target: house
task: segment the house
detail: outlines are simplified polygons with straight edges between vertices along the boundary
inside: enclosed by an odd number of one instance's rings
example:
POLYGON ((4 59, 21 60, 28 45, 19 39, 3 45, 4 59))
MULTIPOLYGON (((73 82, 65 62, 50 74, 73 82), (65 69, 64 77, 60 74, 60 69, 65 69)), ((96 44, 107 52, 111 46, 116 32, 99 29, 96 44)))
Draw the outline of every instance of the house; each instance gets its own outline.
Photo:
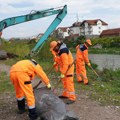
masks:
POLYGON ((79 36, 79 34, 70 34, 72 35, 66 37, 64 38, 68 40, 68 41, 72 39, 73 40, 77 40, 77 39, 79 36))
POLYGON ((120 36, 120 28, 113 28, 115 29, 111 29, 103 30, 101 34, 100 33, 100 37, 107 37, 120 36))
POLYGON ((57 34, 57 37, 60 38, 64 38, 68 36, 69 36, 70 28, 68 27, 60 27, 56 30, 57 34))
POLYGON ((108 27, 108 24, 105 22, 99 19, 94 19, 96 20, 85 20, 81 23, 80 28, 80 33, 81 35, 90 37, 91 36, 99 36, 104 29, 105 31, 108 27))
POLYGON ((74 22, 70 28, 70 32, 69 35, 74 34, 76 35, 77 33, 80 37, 80 28, 81 22, 75 22, 75 24, 74 22))

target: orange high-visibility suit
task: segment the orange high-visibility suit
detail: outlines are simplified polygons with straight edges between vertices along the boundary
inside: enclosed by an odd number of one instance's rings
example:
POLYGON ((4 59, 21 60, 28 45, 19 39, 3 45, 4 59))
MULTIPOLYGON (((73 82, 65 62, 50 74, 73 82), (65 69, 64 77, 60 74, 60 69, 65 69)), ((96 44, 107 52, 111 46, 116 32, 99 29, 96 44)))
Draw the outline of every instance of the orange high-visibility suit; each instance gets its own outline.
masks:
POLYGON ((73 62, 73 58, 71 53, 68 49, 64 43, 63 43, 60 48, 59 51, 59 62, 60 60, 59 64, 60 68, 60 72, 66 76, 60 80, 62 80, 62 82, 64 90, 62 94, 62 96, 66 97, 70 100, 76 100, 74 85, 73 79, 74 75, 74 63, 70 68, 70 66, 73 62), (67 69, 68 71, 66 74, 67 69))
POLYGON ((88 47, 84 44, 81 45, 78 45, 76 48, 76 52, 77 50, 76 55, 76 74, 78 82, 80 82, 84 81, 84 84, 88 84, 88 79, 86 73, 85 62, 86 64, 89 63, 88 52, 88 47))
POLYGON ((55 69, 57 73, 59 70, 60 59, 58 53, 54 52, 56 51, 51 50, 53 57, 54 62, 53 66, 55 69))
POLYGON ((49 80, 45 73, 44 72, 41 66, 34 61, 30 60, 23 60, 16 63, 16 64, 11 67, 10 74, 10 78, 14 86, 16 92, 16 96, 17 100, 21 100, 25 95, 27 99, 27 103, 30 110, 31 109, 35 107, 35 100, 33 92, 32 83, 31 85, 31 80, 34 79, 34 76, 37 75, 41 78, 43 82, 47 85, 49 84, 49 80))

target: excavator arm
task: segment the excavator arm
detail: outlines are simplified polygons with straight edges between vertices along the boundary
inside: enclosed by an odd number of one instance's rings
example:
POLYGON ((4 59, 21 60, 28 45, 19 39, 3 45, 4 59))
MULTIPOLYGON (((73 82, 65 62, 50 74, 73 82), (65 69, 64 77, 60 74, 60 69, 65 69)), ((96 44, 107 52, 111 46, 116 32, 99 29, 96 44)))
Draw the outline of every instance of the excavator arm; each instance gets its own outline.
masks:
POLYGON ((42 47, 42 46, 45 42, 49 36, 56 28, 61 22, 66 15, 67 13, 67 5, 63 6, 60 10, 60 8, 53 8, 45 10, 39 11, 31 11, 31 13, 29 14, 24 15, 20 16, 13 17, 5 19, 1 21, 0 22, 0 33, 2 33, 3 29, 4 29, 10 26, 16 25, 22 23, 31 21, 37 19, 41 18, 46 17, 57 14, 56 18, 54 20, 48 28, 44 34, 38 41, 38 42, 35 46, 31 51, 33 53, 37 51, 38 49, 42 47))

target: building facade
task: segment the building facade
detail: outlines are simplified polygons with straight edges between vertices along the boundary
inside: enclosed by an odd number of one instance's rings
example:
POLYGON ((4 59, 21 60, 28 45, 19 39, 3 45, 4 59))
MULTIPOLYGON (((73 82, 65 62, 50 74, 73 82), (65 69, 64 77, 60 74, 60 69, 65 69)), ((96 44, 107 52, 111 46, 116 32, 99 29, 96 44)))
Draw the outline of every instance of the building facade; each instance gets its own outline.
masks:
POLYGON ((80 28, 80 34, 84 36, 89 36, 87 37, 92 36, 99 36, 102 32, 102 31, 107 29, 108 28, 108 24, 103 21, 99 19, 95 20, 85 20, 81 23, 80 28))
POLYGON ((56 30, 57 32, 58 39, 59 38, 64 38, 69 36, 70 28, 68 27, 60 27, 56 30))
POLYGON ((78 34, 80 37, 80 28, 81 22, 75 22, 75 24, 74 22, 70 28, 70 32, 69 35, 74 35, 78 34))

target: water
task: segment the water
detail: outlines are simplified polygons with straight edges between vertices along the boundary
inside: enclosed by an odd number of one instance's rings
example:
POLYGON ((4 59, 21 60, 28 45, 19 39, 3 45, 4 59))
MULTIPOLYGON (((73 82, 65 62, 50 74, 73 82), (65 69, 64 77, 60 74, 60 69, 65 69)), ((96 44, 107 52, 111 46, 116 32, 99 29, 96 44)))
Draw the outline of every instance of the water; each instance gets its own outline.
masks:
POLYGON ((120 55, 114 55, 110 54, 112 55, 108 54, 89 54, 89 58, 93 63, 97 64, 99 69, 102 70, 104 68, 113 69, 114 70, 120 68, 120 55))
MULTIPOLYGON (((114 70, 120 68, 120 55, 106 54, 89 54, 89 59, 94 63, 98 65, 98 69, 101 70, 104 68, 113 69, 114 70)), ((73 54, 73 55, 75 59, 75 54, 73 54)))

